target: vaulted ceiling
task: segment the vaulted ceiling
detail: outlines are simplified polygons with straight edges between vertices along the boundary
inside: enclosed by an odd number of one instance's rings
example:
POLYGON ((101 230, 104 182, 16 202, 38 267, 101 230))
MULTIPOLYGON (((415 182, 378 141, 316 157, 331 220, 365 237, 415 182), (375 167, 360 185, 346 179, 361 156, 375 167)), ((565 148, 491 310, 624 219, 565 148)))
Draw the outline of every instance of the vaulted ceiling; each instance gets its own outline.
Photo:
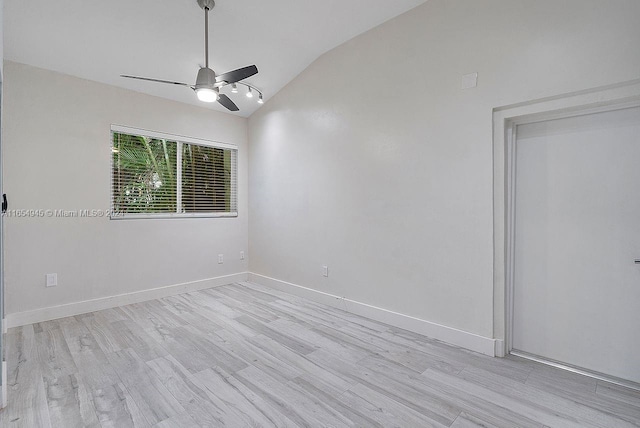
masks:
MULTIPOLYGON (((122 79, 119 74, 129 74, 183 82, 193 84, 199 67, 204 64, 204 14, 194 0, 5 0, 4 21, 5 59, 23 63, 178 101, 226 111, 222 106, 201 103, 189 88, 122 79)), ((210 16, 210 66, 218 73, 256 63, 260 72, 246 81, 263 90, 266 101, 326 51, 420 4, 426 0, 216 0, 216 6, 210 16)), ((240 108, 239 115, 248 116, 260 107, 254 100, 249 100, 241 94, 229 94, 240 108)))

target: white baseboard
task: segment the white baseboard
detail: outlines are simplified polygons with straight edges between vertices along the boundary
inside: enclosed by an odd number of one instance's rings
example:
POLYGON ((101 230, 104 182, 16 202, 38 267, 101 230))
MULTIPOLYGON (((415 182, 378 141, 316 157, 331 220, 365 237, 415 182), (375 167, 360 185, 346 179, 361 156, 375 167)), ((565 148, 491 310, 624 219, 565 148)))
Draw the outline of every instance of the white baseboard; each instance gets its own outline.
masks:
POLYGON ((499 346, 496 339, 489 338, 406 315, 323 292, 250 272, 248 276, 250 281, 333 307, 413 332, 457 346, 493 357, 499 355, 496 352, 499 346))
POLYGON ((490 356, 503 356, 504 348, 502 341, 481 336, 363 303, 305 287, 257 274, 244 272, 235 274, 130 293, 21 312, 6 315, 4 326, 9 328, 71 316, 170 296, 224 285, 247 280, 286 292, 381 322, 421 334, 454 345, 490 356))
POLYGON ((224 285, 236 282, 246 281, 248 273, 240 273, 162 287, 130 293, 83 301, 10 314, 6 315, 6 326, 9 328, 47 321, 115 307, 119 306, 151 300, 170 296, 224 285))

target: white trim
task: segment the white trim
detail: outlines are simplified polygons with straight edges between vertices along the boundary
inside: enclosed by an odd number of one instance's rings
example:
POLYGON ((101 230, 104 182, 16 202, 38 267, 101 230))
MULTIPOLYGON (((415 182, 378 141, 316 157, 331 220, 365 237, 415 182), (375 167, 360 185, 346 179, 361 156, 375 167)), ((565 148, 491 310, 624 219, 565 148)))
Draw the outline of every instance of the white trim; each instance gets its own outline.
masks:
POLYGON ((123 220, 146 219, 152 219, 197 218, 234 218, 238 217, 238 212, 221 212, 217 213, 165 213, 151 214, 139 213, 141 214, 133 213, 121 214, 115 213, 110 216, 110 220, 123 220))
POLYGON ((133 135, 140 135, 162 140, 166 140, 192 144, 206 146, 228 149, 237 150, 239 146, 232 144, 190 137, 148 130, 112 124, 111 129, 112 132, 132 134, 133 135))
POLYGON ((513 310, 514 290, 513 285, 515 277, 514 262, 515 258, 515 192, 516 180, 515 169, 517 150, 515 142, 517 137, 517 124, 509 122, 506 125, 505 137, 506 139, 507 164, 506 189, 507 195, 506 234, 507 238, 506 247, 506 288, 505 295, 508 303, 506 309, 506 313, 505 338, 504 342, 506 346, 502 353, 506 354, 510 349, 513 342, 513 328, 514 314, 513 310))
POLYGON ((2 361, 0 371, 1 369, 1 376, 2 383, 0 391, 0 409, 6 408, 7 402, 7 365, 6 361, 2 361))
POLYGON ((247 277, 247 272, 234 274, 178 284, 130 293, 77 302, 56 306, 9 314, 5 317, 9 328, 66 317, 129 304, 136 303, 204 289, 221 286, 232 283, 245 281, 247 277))
POLYGON ((374 320, 407 330, 454 345, 487 355, 495 357, 496 340, 438 324, 364 303, 348 299, 295 284, 279 280, 255 273, 249 272, 249 281, 253 282, 301 297, 374 320))
POLYGON ((493 115, 494 223, 494 337, 501 339, 504 348, 502 354, 508 354, 512 348, 513 287, 512 274, 513 232, 512 234, 514 196, 512 192, 514 181, 513 157, 515 153, 515 129, 518 125, 632 107, 640 105, 640 79, 631 81, 520 104, 494 109, 493 115))

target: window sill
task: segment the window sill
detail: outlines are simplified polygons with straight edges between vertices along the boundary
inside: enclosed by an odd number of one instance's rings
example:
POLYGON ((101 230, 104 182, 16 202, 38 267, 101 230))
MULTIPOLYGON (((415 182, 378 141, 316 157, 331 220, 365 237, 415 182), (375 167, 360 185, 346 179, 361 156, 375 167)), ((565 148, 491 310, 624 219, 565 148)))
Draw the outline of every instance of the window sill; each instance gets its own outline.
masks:
POLYGON ((151 214, 130 214, 114 215, 110 216, 110 220, 125 220, 148 219, 174 219, 197 218, 234 218, 238 217, 238 212, 225 213, 173 213, 151 214))

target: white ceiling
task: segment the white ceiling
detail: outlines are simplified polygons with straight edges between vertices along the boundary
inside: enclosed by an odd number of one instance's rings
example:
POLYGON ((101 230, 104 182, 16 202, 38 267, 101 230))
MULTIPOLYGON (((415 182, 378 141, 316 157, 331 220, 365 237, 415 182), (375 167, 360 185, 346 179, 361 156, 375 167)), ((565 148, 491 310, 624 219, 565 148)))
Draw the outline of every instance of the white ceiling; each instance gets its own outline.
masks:
MULTIPOLYGON (((198 68, 204 63, 204 13, 194 0, 4 0, 4 59, 23 63, 166 98, 225 111, 221 106, 200 103, 191 89, 119 78, 119 74, 130 74, 194 84, 198 68)), ((296 0, 216 0, 216 7, 210 15, 210 65, 218 74, 253 63, 257 65, 259 74, 246 80, 262 90, 267 100, 323 53, 364 32, 420 4, 426 0, 324 0, 320 1, 296 0)), ((231 98, 239 105, 241 116, 249 117, 259 106, 254 100, 249 100, 241 94, 230 94, 231 98)))

